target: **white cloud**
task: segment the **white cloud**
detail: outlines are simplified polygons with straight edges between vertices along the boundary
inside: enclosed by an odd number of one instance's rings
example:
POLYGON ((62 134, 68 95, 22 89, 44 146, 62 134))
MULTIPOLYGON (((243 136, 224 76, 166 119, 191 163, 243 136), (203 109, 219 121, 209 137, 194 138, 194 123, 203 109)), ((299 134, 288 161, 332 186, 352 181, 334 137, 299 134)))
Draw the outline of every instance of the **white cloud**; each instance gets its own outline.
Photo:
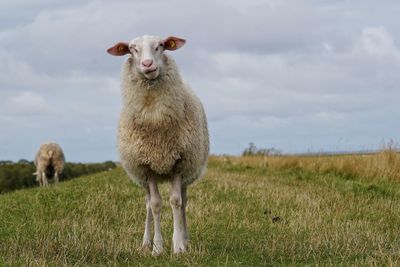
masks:
POLYGON ((375 27, 371 28, 364 28, 362 35, 362 43, 363 47, 366 51, 372 55, 383 56, 393 56, 397 60, 399 60, 400 53, 394 42, 393 38, 389 32, 383 27, 375 27))
POLYGON ((338 140, 348 140, 345 145, 354 147, 379 143, 383 137, 391 137, 400 131, 397 120, 400 79, 399 35, 396 10, 400 10, 400 4, 392 0, 388 6, 371 1, 342 2, 256 0, 246 1, 139 1, 104 1, 100 0, 33 3, 29 1, 7 1, 0 3, 0 12, 10 14, 0 24, 0 122, 6 129, 0 135, 0 145, 4 148, 0 158, 18 158, 24 153, 23 146, 15 153, 7 146, 13 142, 36 143, 49 139, 63 140, 73 160, 85 160, 116 159, 115 146, 115 132, 120 104, 119 85, 119 73, 122 59, 108 56, 104 50, 117 41, 130 39, 146 33, 164 36, 173 35, 185 37, 188 41, 184 48, 173 53, 184 76, 203 101, 210 120, 213 153, 238 153, 250 140, 261 146, 273 146, 289 151, 304 151, 310 148, 336 149, 338 140), (18 139, 17 132, 32 132, 31 137, 18 139))
MULTIPOLYGON (((396 92, 384 85, 400 83, 398 76, 389 74, 400 72, 399 61, 390 57, 381 65, 376 65, 375 53, 371 56, 371 51, 359 46, 360 41, 364 44, 366 32, 370 35, 373 29, 368 28, 363 30, 346 51, 336 51, 332 48, 327 55, 323 50, 319 53, 300 53, 258 54, 238 52, 229 52, 212 54, 206 65, 209 79, 205 80, 199 77, 194 73, 192 78, 197 86, 207 91, 201 93, 210 107, 212 118, 225 118, 229 116, 246 115, 250 117, 255 116, 291 116, 309 114, 320 112, 353 112, 379 108, 383 102, 388 101, 389 104, 395 104, 395 100, 390 95, 396 92)), ((390 36, 386 31, 384 47, 393 56, 399 52, 390 40, 390 36)))
POLYGON ((50 107, 42 96, 33 93, 28 91, 24 91, 12 97, 7 102, 5 110, 13 114, 28 116, 44 113, 51 111, 50 107))

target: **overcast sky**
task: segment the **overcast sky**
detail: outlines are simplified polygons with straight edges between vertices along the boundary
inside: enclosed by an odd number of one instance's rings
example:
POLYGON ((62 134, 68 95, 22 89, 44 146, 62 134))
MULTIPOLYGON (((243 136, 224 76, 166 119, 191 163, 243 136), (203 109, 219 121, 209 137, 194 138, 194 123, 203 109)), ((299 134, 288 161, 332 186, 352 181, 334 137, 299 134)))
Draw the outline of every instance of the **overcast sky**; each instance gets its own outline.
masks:
POLYGON ((288 153, 347 150, 376 149, 389 139, 400 140, 400 29, 399 24, 400 4, 398 0, 357 0, 351 1, 303 0, 190 1, 136 0, 117 1, 83 0, 0 0, 0 159, 17 160, 23 158, 32 160, 40 144, 51 139, 61 144, 69 161, 89 162, 119 159, 116 147, 116 129, 121 104, 119 82, 123 58, 110 56, 104 51, 118 41, 129 40, 144 34, 166 36, 173 35, 185 38, 187 42, 183 48, 170 53, 176 59, 183 77, 200 97, 208 115, 212 154, 238 154, 252 141, 259 147, 273 147, 288 153))

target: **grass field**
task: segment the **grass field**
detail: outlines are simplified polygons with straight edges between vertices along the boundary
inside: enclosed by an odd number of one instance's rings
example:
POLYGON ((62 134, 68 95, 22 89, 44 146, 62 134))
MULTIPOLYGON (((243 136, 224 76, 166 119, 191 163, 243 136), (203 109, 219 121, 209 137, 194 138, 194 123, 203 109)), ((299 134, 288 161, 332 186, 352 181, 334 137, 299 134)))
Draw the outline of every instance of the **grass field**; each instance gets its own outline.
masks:
POLYGON ((189 254, 176 256, 170 252, 172 233, 172 214, 167 199, 168 185, 161 186, 164 203, 162 222, 166 251, 162 256, 155 258, 140 249, 145 217, 144 196, 142 190, 129 181, 122 169, 82 177, 47 188, 33 188, 0 195, 0 265, 18 265, 83 266, 88 265, 173 266, 285 266, 290 265, 349 266, 400 266, 400 182, 397 178, 399 155, 378 154, 370 156, 302 157, 248 157, 244 158, 226 157, 211 157, 207 174, 202 180, 189 189, 188 219, 191 243, 189 254), (375 163, 382 171, 366 172, 368 168, 373 169, 375 163))

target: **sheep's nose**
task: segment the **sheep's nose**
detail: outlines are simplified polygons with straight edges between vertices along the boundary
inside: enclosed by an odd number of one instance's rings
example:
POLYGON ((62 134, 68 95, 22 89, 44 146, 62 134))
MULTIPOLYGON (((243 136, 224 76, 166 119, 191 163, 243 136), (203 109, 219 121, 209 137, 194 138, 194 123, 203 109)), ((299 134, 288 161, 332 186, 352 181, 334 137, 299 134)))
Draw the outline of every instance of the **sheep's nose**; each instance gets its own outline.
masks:
POLYGON ((148 59, 142 61, 142 65, 145 67, 150 67, 152 65, 153 61, 154 60, 148 59))

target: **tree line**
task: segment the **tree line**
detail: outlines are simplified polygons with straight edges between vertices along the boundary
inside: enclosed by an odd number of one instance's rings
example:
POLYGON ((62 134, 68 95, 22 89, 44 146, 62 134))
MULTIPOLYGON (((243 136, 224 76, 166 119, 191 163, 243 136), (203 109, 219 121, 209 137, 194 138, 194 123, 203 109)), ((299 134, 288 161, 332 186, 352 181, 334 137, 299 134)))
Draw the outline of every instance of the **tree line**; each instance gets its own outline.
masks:
MULTIPOLYGON (((36 176, 32 174, 37 170, 32 162, 25 160, 19 160, 18 162, 6 161, 0 161, 0 194, 6 192, 18 189, 36 186, 38 184, 36 181, 36 176)), ((60 181, 66 180, 77 177, 83 175, 90 174, 98 172, 112 169, 116 167, 115 163, 111 161, 107 161, 102 163, 66 163, 63 171, 60 177, 60 181)))

